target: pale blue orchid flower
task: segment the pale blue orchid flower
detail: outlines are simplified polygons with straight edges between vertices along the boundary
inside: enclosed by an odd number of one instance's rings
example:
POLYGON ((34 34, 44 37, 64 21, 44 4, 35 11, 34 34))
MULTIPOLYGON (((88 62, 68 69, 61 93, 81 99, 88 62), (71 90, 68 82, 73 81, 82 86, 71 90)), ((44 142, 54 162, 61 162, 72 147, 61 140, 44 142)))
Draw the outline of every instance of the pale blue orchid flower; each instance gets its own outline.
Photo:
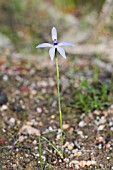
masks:
POLYGON ((57 40, 57 31, 55 27, 53 27, 51 32, 53 44, 48 43, 44 43, 40 44, 37 46, 35 47, 38 48, 44 48, 49 47, 50 48, 49 53, 51 60, 53 60, 55 56, 55 52, 58 51, 62 57, 66 59, 66 57, 65 50, 60 46, 73 46, 75 45, 69 42, 60 42, 60 44, 57 40))

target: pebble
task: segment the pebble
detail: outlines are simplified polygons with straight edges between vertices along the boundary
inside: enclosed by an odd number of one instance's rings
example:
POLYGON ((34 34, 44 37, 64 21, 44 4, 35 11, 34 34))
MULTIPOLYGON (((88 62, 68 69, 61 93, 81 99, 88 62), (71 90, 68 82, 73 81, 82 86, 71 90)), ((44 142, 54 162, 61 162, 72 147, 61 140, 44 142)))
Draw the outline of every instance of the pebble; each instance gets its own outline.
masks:
POLYGON ((83 160, 81 160, 79 164, 81 167, 85 167, 87 165, 87 161, 83 160))
POLYGON ((68 149, 71 150, 74 148, 74 143, 70 143, 68 146, 68 149))
POLYGON ((39 113, 43 112, 41 111, 43 110, 39 107, 37 107, 36 111, 39 113))
POLYGON ((63 124, 62 126, 63 130, 65 130, 69 128, 69 124, 63 124))
POLYGON ((6 93, 2 92, 0 94, 0 106, 1 106, 7 103, 8 102, 8 98, 6 93))
POLYGON ((110 130, 113 131, 113 127, 111 127, 110 130))
POLYGON ((55 85, 55 81, 52 80, 54 79, 49 78, 49 85, 52 87, 56 86, 55 85))
POLYGON ((72 126, 69 130, 70 133, 72 134, 74 130, 74 128, 72 126))
POLYGON ((51 115, 51 119, 54 119, 55 117, 55 115, 51 115))
POLYGON ((82 154, 83 153, 79 151, 79 152, 74 153, 74 157, 80 157, 82 154))
POLYGON ((64 158, 64 160, 62 160, 66 163, 69 163, 69 159, 68 158, 64 158))
POLYGON ((106 125, 100 125, 98 128, 99 131, 103 130, 105 126, 106 125))
POLYGON ((77 169, 81 167, 83 168, 87 166, 96 165, 96 161, 94 160, 89 160, 87 161, 83 160, 79 161, 75 160, 73 160, 69 163, 69 167, 76 167, 77 169))
POLYGON ((100 115, 100 111, 96 110, 94 112, 95 115, 100 115))
POLYGON ((96 165, 96 161, 94 160, 88 160, 86 163, 87 166, 94 165, 96 165))
POLYGON ((15 126, 16 121, 15 118, 11 117, 13 118, 10 118, 9 123, 10 126, 15 126))
POLYGON ((107 149, 110 149, 111 146, 110 143, 107 143, 106 146, 107 149))
POLYGON ((70 169, 73 165, 77 165, 78 164, 79 166, 79 161, 75 160, 72 160, 69 164, 70 169))
POLYGON ((32 142, 35 146, 37 144, 37 140, 35 140, 32 142))
POLYGON ((102 149, 102 145, 101 142, 98 146, 99 149, 102 149))
POLYGON ((111 122, 113 121, 109 122, 109 126, 113 126, 113 122, 111 122))
POLYGON ((4 75, 3 78, 4 81, 7 81, 9 79, 8 75, 4 75))
POLYGON ((22 134, 21 137, 20 135, 18 141, 21 142, 23 142, 25 138, 22 134))
POLYGON ((11 108, 12 108, 13 111, 18 111, 16 112, 22 111, 26 108, 24 106, 17 103, 13 103, 11 108))
POLYGON ((69 143, 68 141, 64 144, 64 148, 68 147, 69 143))
POLYGON ((103 110, 103 114, 106 118, 108 116, 108 112, 104 111, 103 110))
POLYGON ((28 125, 23 125, 19 132, 21 134, 22 133, 26 135, 28 134, 31 135, 36 135, 36 136, 40 135, 40 131, 39 130, 28 125))
POLYGON ((96 137, 97 142, 102 143, 104 142, 104 138, 98 134, 96 137))
POLYGON ((1 111, 5 111, 9 108, 8 107, 7 105, 2 105, 2 107, 0 109, 1 111))
POLYGON ((12 165, 14 169, 18 168, 18 164, 14 164, 12 165))
POLYGON ((72 152, 74 154, 78 152, 78 149, 73 149, 72 152))
POLYGON ((106 122, 106 118, 103 116, 102 116, 99 122, 99 124, 105 124, 106 122))
POLYGON ((85 122, 83 121, 84 120, 80 121, 78 125, 80 126, 78 127, 84 127, 85 126, 85 122))
POLYGON ((83 131, 77 131, 77 134, 82 138, 84 138, 83 131))
POLYGON ((113 109, 113 105, 112 105, 109 107, 113 109))

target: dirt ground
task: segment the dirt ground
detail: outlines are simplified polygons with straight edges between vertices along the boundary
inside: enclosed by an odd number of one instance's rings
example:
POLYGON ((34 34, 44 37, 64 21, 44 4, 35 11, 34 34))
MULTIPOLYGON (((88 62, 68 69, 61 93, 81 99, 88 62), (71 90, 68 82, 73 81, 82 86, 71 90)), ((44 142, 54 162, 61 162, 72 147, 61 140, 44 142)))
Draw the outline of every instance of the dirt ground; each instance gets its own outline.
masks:
MULTIPOLYGON (((38 146, 38 135, 40 134, 48 139, 60 150, 59 139, 59 116, 57 106, 57 97, 56 78, 55 61, 51 62, 49 56, 44 57, 28 56, 27 58, 23 56, 19 58, 19 54, 12 54, 9 56, 0 55, 0 170, 7 170, 17 169, 22 170, 40 170, 40 164, 38 146)), ((42 152, 44 162, 43 169, 48 170, 67 170, 71 169, 88 170, 113 170, 113 106, 111 101, 109 105, 105 105, 101 108, 91 110, 86 113, 83 106, 78 108, 72 107, 76 105, 75 96, 77 95, 76 90, 79 86, 81 77, 91 83, 94 81, 93 74, 94 64, 92 64, 92 58, 86 57, 88 56, 77 58, 72 56, 68 56, 68 60, 59 57, 60 71, 61 103, 62 107, 63 118, 64 142, 64 157, 62 160, 59 156, 49 144, 41 138, 42 152), (72 102, 73 106, 71 106, 72 102)), ((110 82, 112 77, 111 73, 108 72, 99 67, 99 81, 105 83, 110 82)), ((110 91, 108 96, 112 96, 112 91, 110 91)))

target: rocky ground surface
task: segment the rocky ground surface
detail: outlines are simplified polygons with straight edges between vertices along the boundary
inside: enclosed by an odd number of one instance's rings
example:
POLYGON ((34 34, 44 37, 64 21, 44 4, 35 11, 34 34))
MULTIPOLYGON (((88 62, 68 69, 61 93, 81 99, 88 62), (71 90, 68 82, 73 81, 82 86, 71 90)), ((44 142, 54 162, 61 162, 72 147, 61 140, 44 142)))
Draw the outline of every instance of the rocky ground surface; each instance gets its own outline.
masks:
MULTIPOLYGON (((38 135, 40 134, 48 139, 60 150, 59 127, 59 118, 57 106, 57 97, 56 78, 55 61, 51 62, 49 56, 42 57, 38 57, 30 55, 26 57, 22 54, 10 53, 7 49, 5 52, 1 53, 0 60, 0 154, 0 170, 22 169, 31 170, 40 169, 40 164, 38 146, 38 135)), ((47 170, 51 169, 66 170, 72 169, 87 170, 97 170, 104 169, 108 170, 113 169, 113 105, 110 98, 112 95, 112 90, 109 91, 107 101, 109 105, 103 104, 101 108, 89 110, 87 114, 84 110, 84 106, 76 108, 75 96, 79 95, 76 91, 80 84, 80 78, 84 79, 91 83, 93 82, 94 66, 93 58, 89 58, 89 56, 80 57, 70 56, 68 54, 68 59, 59 58, 60 72, 61 100, 63 119, 63 128, 65 137, 64 142, 64 157, 62 160, 59 156, 49 144, 41 138, 42 152, 44 163, 43 169, 47 170)), ((99 67, 99 81, 110 84, 112 77, 112 67, 110 67, 110 71, 105 68, 103 72, 103 67, 99 67)))

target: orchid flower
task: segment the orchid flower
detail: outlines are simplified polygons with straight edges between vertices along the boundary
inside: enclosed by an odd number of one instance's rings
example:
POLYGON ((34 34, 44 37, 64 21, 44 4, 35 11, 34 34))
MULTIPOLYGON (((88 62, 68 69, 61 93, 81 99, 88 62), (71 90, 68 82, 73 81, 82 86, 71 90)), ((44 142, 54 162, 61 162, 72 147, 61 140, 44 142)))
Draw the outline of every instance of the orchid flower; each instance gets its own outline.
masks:
POLYGON ((66 59, 66 57, 65 50, 60 46, 73 46, 75 45, 69 42, 60 42, 60 44, 57 40, 57 31, 55 27, 53 27, 51 32, 52 38, 52 40, 53 44, 48 43, 44 43, 40 44, 37 46, 35 47, 38 48, 45 48, 49 47, 50 48, 49 53, 51 60, 53 60, 55 56, 55 52, 58 51, 62 57, 66 59))

